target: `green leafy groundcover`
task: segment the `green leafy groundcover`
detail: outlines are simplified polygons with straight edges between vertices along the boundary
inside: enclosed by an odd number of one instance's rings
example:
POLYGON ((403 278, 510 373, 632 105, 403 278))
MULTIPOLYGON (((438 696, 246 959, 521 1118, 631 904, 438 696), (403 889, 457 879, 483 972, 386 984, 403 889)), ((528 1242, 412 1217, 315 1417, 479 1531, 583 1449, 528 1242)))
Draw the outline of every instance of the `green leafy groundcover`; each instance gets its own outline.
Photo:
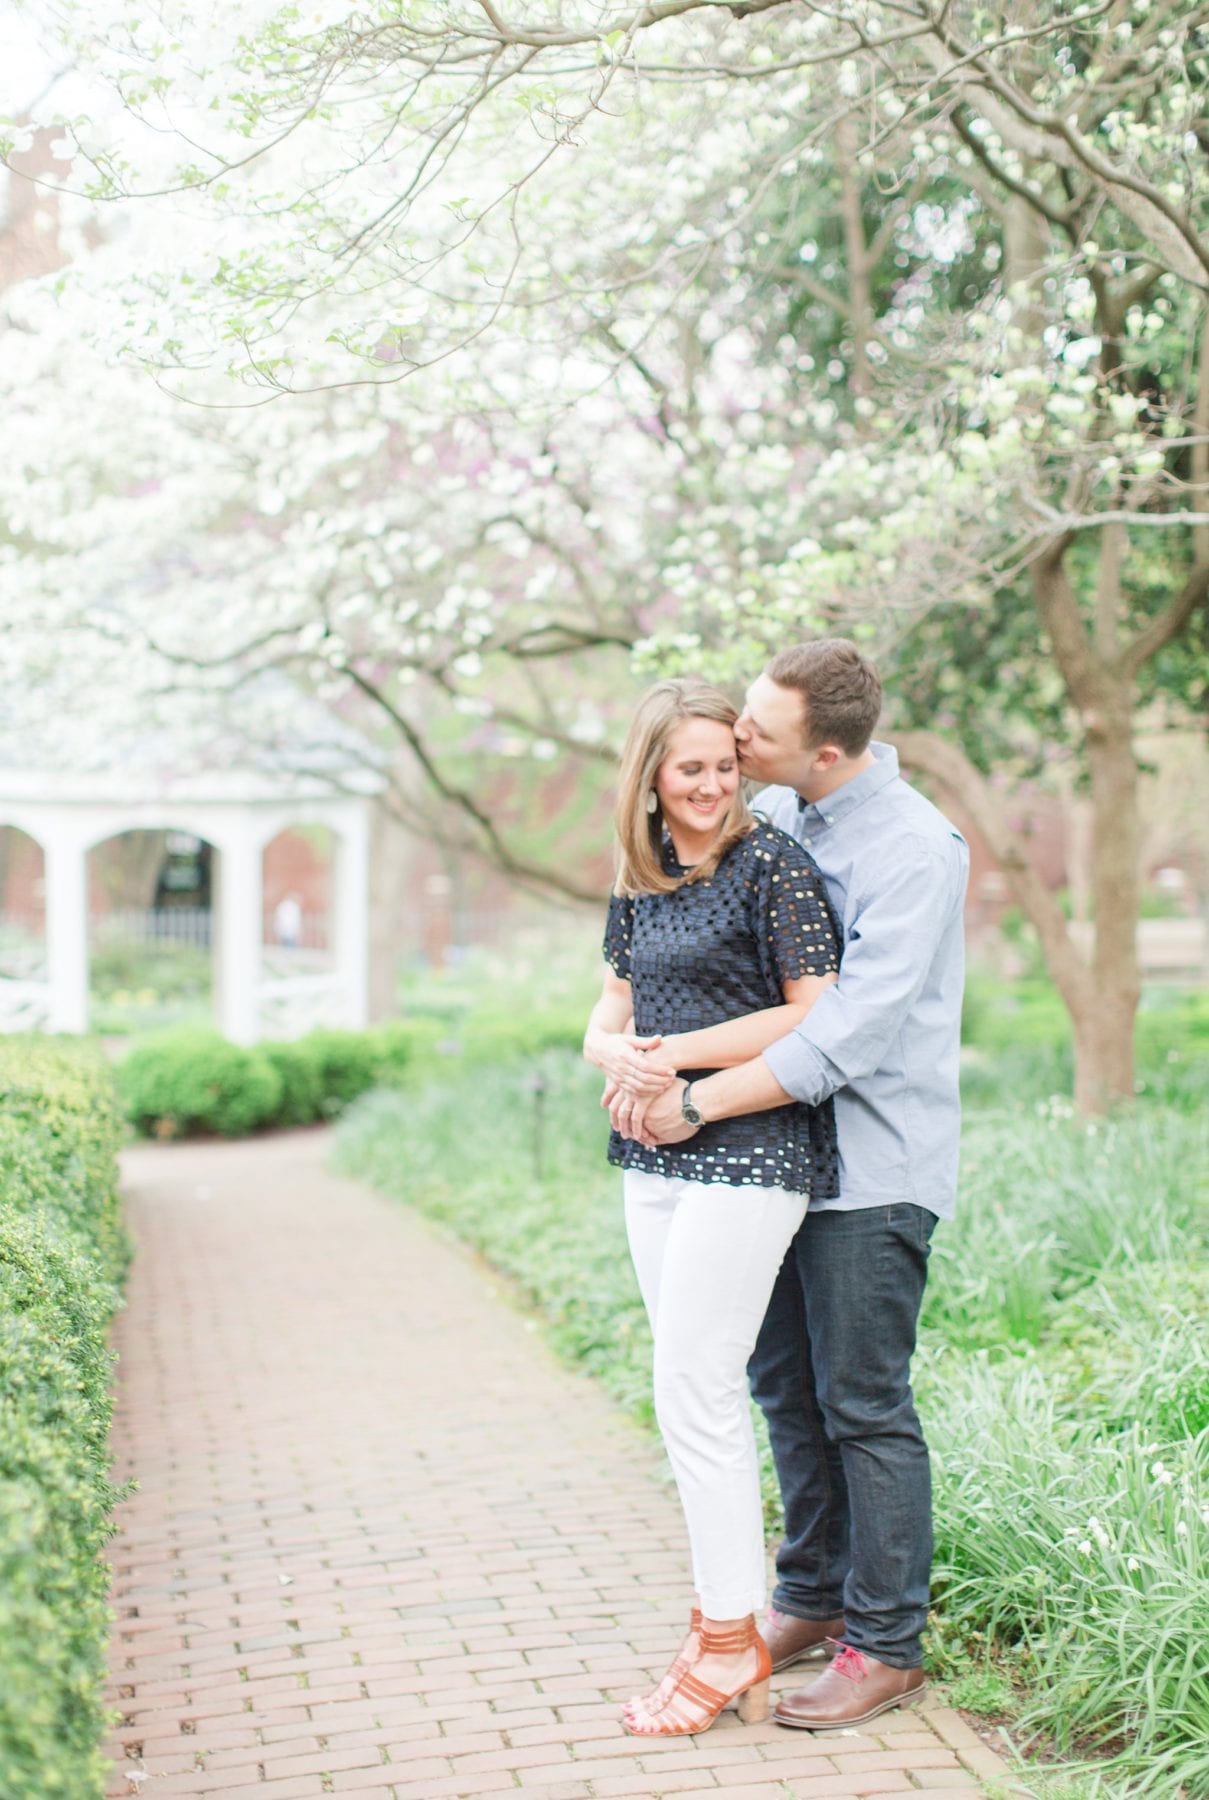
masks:
POLYGON ((104 1791, 105 1767, 100 1751, 108 1626, 108 1569, 102 1558, 116 1493, 110 1483, 107 1439, 110 1417, 108 1327, 118 1304, 129 1251, 120 1221, 116 1153, 122 1131, 108 1066, 97 1050, 56 1040, 0 1039, 0 1793, 4 1800, 92 1800, 104 1791))
MULTIPOLYGON (((1205 1800, 1209 1781, 1209 1346, 1203 1326, 1209 1299, 1209 1123, 1203 1109, 1150 1102, 1112 1121, 1080 1122, 1064 1098, 1024 1099, 988 1058, 979 1074, 998 1104, 968 1111, 959 1217, 937 1233, 915 1377, 932 1451, 936 1504, 935 1609, 927 1646, 932 1672, 950 1680, 957 1704, 1012 1717, 1015 1742, 1059 1752, 1064 1797, 1140 1795, 1205 1800)), ((650 1421, 649 1334, 626 1251, 617 1174, 605 1166, 599 1077, 564 1052, 548 1051, 475 1068, 456 1063, 427 1085, 362 1098, 342 1122, 336 1148, 341 1167, 422 1208, 504 1270, 547 1324, 554 1344, 643 1419, 650 1421), (464 1125, 470 1116, 491 1120, 491 1155, 464 1125)), ((765 1492, 775 1506, 775 1482, 766 1459, 765 1492)))

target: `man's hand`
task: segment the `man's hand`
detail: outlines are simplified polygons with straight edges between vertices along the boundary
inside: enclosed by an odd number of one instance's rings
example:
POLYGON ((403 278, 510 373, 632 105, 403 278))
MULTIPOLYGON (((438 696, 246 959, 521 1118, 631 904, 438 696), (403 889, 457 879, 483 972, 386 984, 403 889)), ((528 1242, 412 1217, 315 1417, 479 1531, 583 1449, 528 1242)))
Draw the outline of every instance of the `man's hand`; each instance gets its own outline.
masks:
POLYGON ((687 1083, 678 1079, 666 1092, 656 1095, 647 1105, 641 1122, 642 1132, 641 1141, 649 1146, 679 1143, 690 1139, 699 1128, 687 1123, 682 1114, 682 1099, 687 1083))

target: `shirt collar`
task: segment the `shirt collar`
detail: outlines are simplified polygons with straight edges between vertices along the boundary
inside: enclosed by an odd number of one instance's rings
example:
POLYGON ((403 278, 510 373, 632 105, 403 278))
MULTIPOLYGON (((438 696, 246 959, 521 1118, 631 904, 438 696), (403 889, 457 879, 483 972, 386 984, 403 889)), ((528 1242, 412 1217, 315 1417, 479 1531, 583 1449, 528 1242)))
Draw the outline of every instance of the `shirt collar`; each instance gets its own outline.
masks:
POLYGON ((875 762, 818 802, 811 802, 799 793, 797 803, 799 815, 820 827, 833 825, 860 807, 899 775, 898 753, 893 746, 873 740, 870 745, 875 762))

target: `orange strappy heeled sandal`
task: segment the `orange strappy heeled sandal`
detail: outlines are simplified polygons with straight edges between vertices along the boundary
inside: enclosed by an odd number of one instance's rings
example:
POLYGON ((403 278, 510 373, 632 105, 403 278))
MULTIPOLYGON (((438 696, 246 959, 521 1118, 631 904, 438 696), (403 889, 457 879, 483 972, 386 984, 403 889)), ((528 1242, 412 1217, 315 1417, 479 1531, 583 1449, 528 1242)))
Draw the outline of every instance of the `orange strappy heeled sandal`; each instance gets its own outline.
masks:
MULTIPOLYGON (((632 1696, 625 1704, 622 1715, 628 1718, 632 1714, 645 1714, 648 1718, 659 1712, 666 1703, 681 1679, 691 1669, 692 1661, 679 1651, 665 1674, 656 1687, 648 1696, 632 1696)), ((698 1606, 694 1605, 691 1610, 689 1635, 699 1637, 702 1629, 702 1615, 698 1606)))
POLYGON ((632 1735, 693 1735, 707 1730, 731 1701, 737 1699, 740 1721, 747 1725, 766 1721, 769 1711, 769 1678, 772 1671, 771 1656, 751 1617, 742 1624, 727 1631, 710 1631, 703 1627, 700 1637, 700 1656, 731 1655, 752 1648, 756 1649, 756 1674, 741 1687, 725 1694, 705 1684, 690 1667, 682 1674, 659 1713, 627 1715, 623 1723, 632 1735))

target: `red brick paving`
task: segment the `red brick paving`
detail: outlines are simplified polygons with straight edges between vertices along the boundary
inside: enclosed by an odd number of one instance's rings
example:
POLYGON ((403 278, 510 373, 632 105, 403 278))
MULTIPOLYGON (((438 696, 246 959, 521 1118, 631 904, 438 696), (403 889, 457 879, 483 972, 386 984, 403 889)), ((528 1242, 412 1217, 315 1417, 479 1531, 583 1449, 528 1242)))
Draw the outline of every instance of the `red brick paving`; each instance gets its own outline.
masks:
POLYGON ((128 1217, 139 1250, 115 1342, 121 1359, 114 1442, 118 1479, 137 1478, 114 1544, 112 1796, 311 1800, 328 1793, 370 1800, 433 1800, 519 1792, 536 1800, 696 1800, 843 1800, 932 1789, 972 1794, 1005 1769, 952 1711, 889 1713, 865 1733, 825 1737, 724 1719, 701 1737, 642 1742, 623 1736, 617 1705, 666 1662, 685 1611, 685 1548, 679 1511, 653 1448, 588 1380, 559 1366, 483 1265, 409 1211, 324 1170, 325 1133, 302 1132, 231 1145, 138 1147, 125 1158, 128 1217))

